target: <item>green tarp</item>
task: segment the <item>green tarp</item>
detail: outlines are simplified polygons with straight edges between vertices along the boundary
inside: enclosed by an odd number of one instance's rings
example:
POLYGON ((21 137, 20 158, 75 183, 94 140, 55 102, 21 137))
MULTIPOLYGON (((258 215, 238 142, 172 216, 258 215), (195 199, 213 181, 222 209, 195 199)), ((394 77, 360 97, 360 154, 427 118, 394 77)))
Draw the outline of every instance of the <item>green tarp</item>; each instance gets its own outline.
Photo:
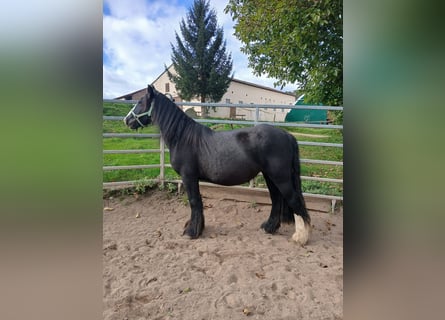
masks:
MULTIPOLYGON (((293 109, 286 114, 285 121, 288 122, 297 122, 318 123, 325 123, 327 120, 327 110, 300 109, 293 109)), ((302 95, 296 101, 295 105, 314 105, 312 104, 304 104, 304 95, 302 95)))

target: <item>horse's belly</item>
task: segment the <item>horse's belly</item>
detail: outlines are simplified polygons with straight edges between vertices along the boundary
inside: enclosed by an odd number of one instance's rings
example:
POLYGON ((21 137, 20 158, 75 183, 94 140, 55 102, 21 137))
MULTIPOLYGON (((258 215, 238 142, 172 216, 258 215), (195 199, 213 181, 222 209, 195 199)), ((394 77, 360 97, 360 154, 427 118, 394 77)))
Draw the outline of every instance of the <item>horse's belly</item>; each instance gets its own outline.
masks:
POLYGON ((247 182, 256 176, 259 172, 259 168, 253 164, 249 166, 245 164, 242 166, 234 166, 236 165, 228 166, 223 166, 210 169, 204 176, 203 179, 213 183, 224 185, 238 185, 247 182))

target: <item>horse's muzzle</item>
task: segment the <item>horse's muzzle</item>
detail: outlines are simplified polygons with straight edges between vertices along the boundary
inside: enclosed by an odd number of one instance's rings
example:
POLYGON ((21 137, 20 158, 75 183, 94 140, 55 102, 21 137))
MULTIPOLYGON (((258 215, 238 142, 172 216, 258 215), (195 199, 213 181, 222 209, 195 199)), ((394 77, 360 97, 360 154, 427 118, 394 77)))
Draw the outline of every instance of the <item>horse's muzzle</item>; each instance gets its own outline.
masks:
POLYGON ((140 128, 138 127, 142 127, 140 125, 133 116, 130 115, 126 117, 123 120, 126 126, 134 130, 140 128))

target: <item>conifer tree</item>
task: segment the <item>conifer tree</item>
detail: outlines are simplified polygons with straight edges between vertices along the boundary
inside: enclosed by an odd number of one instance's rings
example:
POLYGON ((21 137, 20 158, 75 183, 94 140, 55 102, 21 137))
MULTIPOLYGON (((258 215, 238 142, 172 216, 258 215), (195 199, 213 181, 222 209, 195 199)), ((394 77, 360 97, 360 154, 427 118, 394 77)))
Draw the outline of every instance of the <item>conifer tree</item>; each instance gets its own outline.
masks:
POLYGON ((182 19, 180 23, 180 28, 182 40, 176 32, 176 47, 171 43, 172 51, 171 60, 177 74, 168 73, 170 80, 174 82, 182 99, 189 100, 193 97, 198 97, 201 102, 215 102, 220 101, 227 89, 233 76, 232 71, 232 61, 231 54, 226 52, 226 42, 223 38, 223 29, 217 25, 217 18, 215 10, 211 9, 208 0, 195 0, 192 6, 187 13, 186 20, 182 19))

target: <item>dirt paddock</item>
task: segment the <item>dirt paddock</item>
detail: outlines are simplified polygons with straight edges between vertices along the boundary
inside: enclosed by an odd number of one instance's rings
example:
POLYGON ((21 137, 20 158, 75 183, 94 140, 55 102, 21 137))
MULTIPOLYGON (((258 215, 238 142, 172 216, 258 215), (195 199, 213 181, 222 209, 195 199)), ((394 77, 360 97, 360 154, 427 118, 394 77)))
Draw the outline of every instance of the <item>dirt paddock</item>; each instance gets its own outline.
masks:
POLYGON ((154 190, 143 196, 127 195, 104 199, 103 228, 103 319, 180 319, 184 320, 223 319, 343 319, 343 214, 341 208, 333 214, 329 212, 330 206, 320 200, 306 200, 312 219, 313 228, 310 240, 304 248, 290 240, 295 228, 290 225, 283 225, 275 235, 267 234, 259 228, 261 223, 269 217, 270 205, 264 195, 249 195, 236 191, 229 194, 219 189, 208 188, 202 191, 205 210, 206 227, 201 238, 190 240, 182 236, 183 226, 189 218, 190 212, 184 196, 154 190))

